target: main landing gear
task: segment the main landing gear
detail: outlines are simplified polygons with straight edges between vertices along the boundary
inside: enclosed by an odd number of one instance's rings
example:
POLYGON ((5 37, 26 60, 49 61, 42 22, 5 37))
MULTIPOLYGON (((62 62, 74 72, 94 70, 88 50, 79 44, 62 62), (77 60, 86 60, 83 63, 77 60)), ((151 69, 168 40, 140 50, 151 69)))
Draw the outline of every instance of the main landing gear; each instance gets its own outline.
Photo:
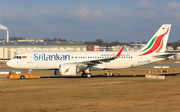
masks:
POLYGON ((86 78, 90 78, 92 76, 90 72, 89 74, 89 68, 85 70, 84 70, 82 74, 82 77, 86 78))
POLYGON ((83 71, 82 76, 82 77, 86 78, 90 78, 92 76, 91 73, 84 73, 83 71))

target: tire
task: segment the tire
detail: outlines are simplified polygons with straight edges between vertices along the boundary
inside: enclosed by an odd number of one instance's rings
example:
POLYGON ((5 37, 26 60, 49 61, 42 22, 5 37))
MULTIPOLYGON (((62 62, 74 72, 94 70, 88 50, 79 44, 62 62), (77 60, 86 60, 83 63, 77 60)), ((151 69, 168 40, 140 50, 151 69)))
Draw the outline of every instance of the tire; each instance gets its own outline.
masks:
POLYGON ((91 78, 92 75, 89 73, 85 76, 88 78, 91 78))
POLYGON ((85 72, 84 74, 83 72, 82 77, 84 77, 85 79, 86 75, 85 72))
POLYGON ((22 75, 21 74, 20 79, 25 79, 25 77, 26 76, 22 75))

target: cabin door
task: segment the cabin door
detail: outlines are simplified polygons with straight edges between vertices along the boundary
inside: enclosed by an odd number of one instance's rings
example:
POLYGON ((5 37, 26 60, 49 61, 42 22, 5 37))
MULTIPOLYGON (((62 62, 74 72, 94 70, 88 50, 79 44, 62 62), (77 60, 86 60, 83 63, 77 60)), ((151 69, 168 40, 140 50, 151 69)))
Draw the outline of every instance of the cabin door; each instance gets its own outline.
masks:
POLYGON ((31 52, 27 54, 27 63, 32 63, 33 61, 33 57, 31 52))

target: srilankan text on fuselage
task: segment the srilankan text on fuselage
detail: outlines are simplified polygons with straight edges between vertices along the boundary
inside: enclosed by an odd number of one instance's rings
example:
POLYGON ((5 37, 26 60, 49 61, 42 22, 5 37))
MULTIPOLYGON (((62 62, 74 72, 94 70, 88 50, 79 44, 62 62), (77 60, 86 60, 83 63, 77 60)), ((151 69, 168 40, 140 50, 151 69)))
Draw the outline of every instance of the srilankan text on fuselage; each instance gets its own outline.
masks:
MULTIPOLYGON (((64 54, 60 54, 62 55, 55 53, 57 54, 47 54, 43 53, 39 54, 38 53, 34 53, 34 61, 50 61, 54 60, 57 61, 61 61, 70 60, 71 58, 71 56, 67 54, 66 55, 64 54)), ((100 54, 100 56, 104 57, 102 58, 107 57, 112 57, 116 55, 112 54, 100 54)), ((130 56, 130 54, 122 54, 119 56, 130 56)))
POLYGON ((61 61, 66 60, 70 60, 70 55, 64 55, 62 54, 63 55, 56 54, 58 53, 51 55, 43 53, 41 54, 35 53, 34 56, 34 61, 48 61, 57 60, 61 61))

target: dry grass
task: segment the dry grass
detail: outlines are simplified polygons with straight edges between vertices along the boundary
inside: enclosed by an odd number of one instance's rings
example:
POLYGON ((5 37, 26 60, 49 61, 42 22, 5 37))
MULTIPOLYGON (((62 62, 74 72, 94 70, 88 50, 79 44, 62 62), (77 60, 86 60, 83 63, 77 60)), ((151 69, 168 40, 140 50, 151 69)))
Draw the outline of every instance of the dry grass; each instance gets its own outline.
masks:
MULTIPOLYGON (((169 112, 171 111, 175 112, 179 112, 180 108, 180 91, 179 87, 180 77, 167 77, 163 80, 146 79, 142 77, 98 77, 96 78, 63 78, 45 79, 41 79, 9 80, 0 80, 0 112, 63 112, 69 111, 76 112, 80 111, 83 112, 105 112, 103 111, 110 112, 133 112, 169 112)), ((140 72, 146 72, 151 68, 133 68, 118 71, 122 75, 126 73, 131 74, 137 73, 144 74, 140 72)), ((33 75, 38 75, 45 76, 49 75, 53 76, 53 71, 45 71, 39 72, 33 71, 33 75)), ((95 71, 94 74, 103 74, 103 71, 95 71)), ((178 67, 174 68, 170 68, 177 71, 178 67)))
POLYGON ((176 111, 178 112, 180 108, 180 91, 179 86, 180 78, 166 78, 166 80, 153 80, 142 78, 109 78, 93 78, 89 79, 85 78, 70 78, 66 79, 62 78, 56 79, 47 79, 25 80, 1 80, 0 83, 0 111, 6 111, 13 112, 11 111, 20 112, 30 112, 34 111, 39 112, 46 112, 71 111, 85 111, 89 112, 96 111, 120 111, 124 112, 137 111, 137 112, 142 111, 142 112, 149 111, 153 112, 162 111, 176 111))

